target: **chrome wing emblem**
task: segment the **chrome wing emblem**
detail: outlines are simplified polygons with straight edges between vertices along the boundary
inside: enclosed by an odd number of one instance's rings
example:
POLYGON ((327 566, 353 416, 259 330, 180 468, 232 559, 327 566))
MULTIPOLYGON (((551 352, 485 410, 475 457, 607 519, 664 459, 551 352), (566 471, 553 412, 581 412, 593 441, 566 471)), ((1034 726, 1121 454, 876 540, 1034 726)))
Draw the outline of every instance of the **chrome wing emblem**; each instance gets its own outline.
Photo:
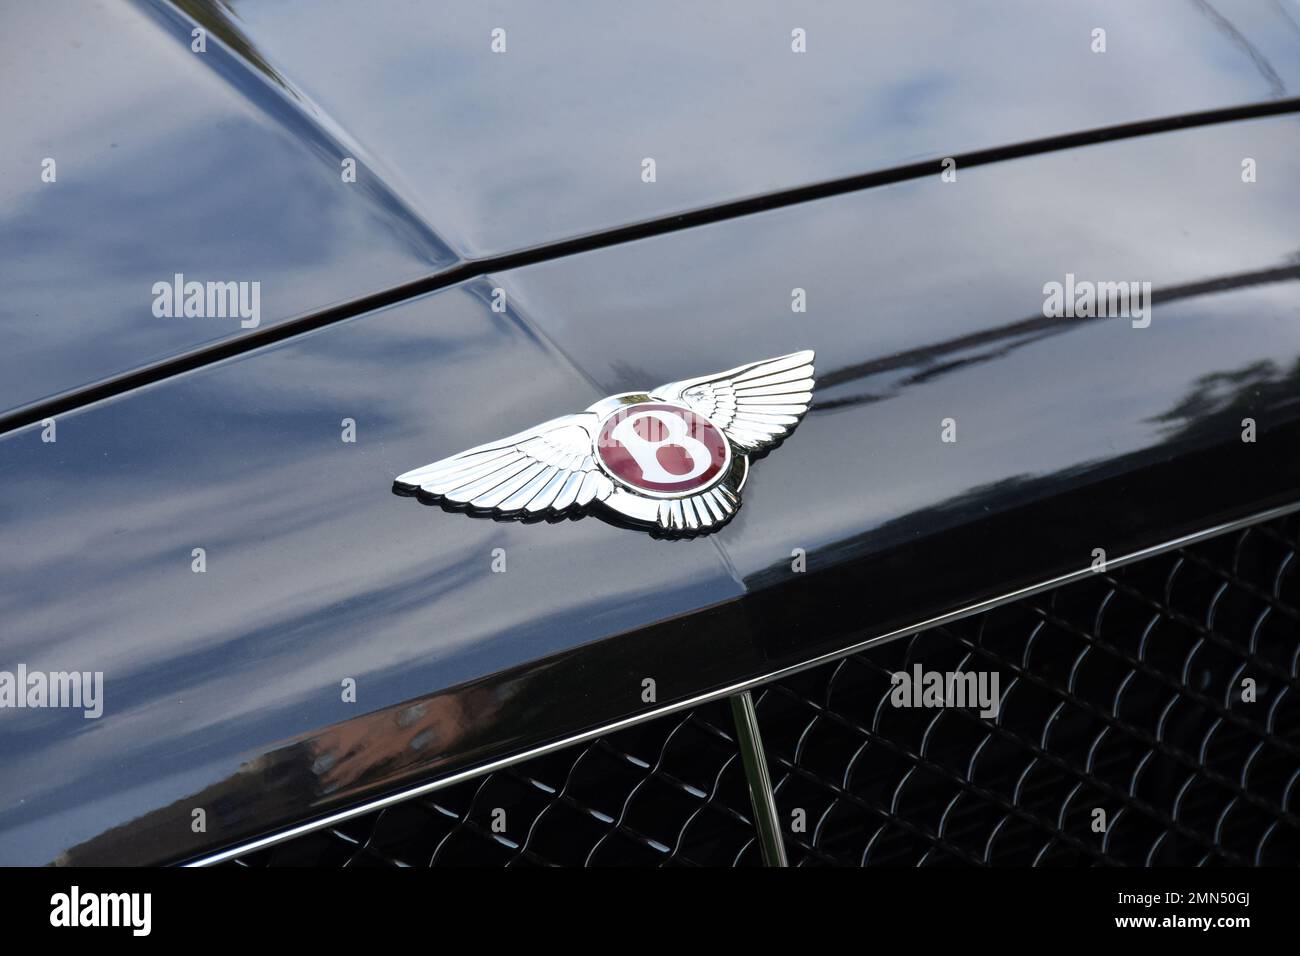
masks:
POLYGON ((397 476, 395 490, 447 508, 500 519, 553 519, 602 509, 606 517, 669 536, 690 536, 709 533, 725 525, 739 508, 751 457, 765 453, 789 436, 809 408, 814 387, 814 351, 806 350, 698 378, 670 383, 644 393, 626 393, 605 398, 580 413, 557 418, 507 438, 479 446, 397 476))

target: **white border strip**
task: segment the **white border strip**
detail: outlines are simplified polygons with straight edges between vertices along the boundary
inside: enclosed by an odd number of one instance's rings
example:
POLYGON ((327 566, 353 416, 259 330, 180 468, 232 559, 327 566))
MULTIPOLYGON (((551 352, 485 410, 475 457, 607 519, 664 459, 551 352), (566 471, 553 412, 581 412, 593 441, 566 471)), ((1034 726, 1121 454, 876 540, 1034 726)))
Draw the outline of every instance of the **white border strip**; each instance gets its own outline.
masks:
MULTIPOLYGON (((570 736, 363 803, 183 864, 187 867, 211 866, 269 847, 497 770, 663 716, 752 689, 814 667, 849 656, 884 642, 904 637, 1086 578, 1095 573, 1090 567, 1072 572, 946 613, 854 644, 791 666, 674 703, 668 704, 570 736)), ((1135 551, 1106 562, 1107 569, 1124 565, 1300 511, 1299 501, 1135 551)))

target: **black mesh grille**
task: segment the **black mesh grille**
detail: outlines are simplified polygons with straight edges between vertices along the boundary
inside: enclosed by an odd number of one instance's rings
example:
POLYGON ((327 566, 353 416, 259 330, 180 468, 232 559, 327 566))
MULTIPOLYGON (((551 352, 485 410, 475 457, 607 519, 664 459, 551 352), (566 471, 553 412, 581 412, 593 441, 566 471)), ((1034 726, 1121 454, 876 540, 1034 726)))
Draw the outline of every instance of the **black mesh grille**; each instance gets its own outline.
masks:
MULTIPOLYGON (((754 692, 790 863, 809 865, 1039 864, 1295 864, 1300 858, 1300 584, 1298 521, 1294 516, 1154 558, 807 671, 754 692), (980 716, 977 707, 896 707, 890 674, 925 672, 997 674, 1001 700, 996 717, 980 716), (1250 681, 1255 701, 1242 700, 1250 681)), ((245 858, 245 864, 754 864, 760 862, 733 726, 724 705, 712 704, 533 760, 245 858), (492 812, 504 809, 505 831, 494 832, 492 812)))
POLYGON ((449 865, 746 865, 759 863, 747 791, 729 711, 725 703, 712 703, 685 713, 635 726, 581 746, 567 748, 358 818, 332 829, 319 831, 238 860, 243 865, 410 866, 449 865))

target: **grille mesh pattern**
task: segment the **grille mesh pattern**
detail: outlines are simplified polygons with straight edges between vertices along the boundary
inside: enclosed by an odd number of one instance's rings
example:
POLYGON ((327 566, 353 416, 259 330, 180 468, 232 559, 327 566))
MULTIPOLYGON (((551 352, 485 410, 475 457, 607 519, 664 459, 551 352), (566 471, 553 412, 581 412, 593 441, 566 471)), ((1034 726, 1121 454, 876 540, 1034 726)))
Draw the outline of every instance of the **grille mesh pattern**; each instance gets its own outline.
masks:
MULTIPOLYGON (((1300 852, 1300 523, 1293 516, 1116 570, 795 675, 754 692, 791 864, 807 865, 1031 864, 1035 865, 1296 864, 1300 852), (997 716, 980 716, 979 707, 896 707, 891 673, 923 671, 997 675, 997 716), (1255 700, 1242 700, 1249 680, 1255 700)), ((760 863, 733 725, 724 704, 709 704, 463 783, 242 859, 242 865, 756 864, 760 863), (493 810, 504 809, 505 831, 493 830, 493 810)))
POLYGON ((1300 640, 1300 576, 1294 568, 1297 537, 1293 518, 1159 557, 855 656, 765 688, 756 701, 780 810, 790 829, 805 817, 804 829, 786 836, 793 862, 808 864, 1295 864, 1300 858, 1300 696, 1296 679, 1300 640), (1002 700, 995 720, 971 709, 893 707, 891 672, 913 672, 918 662, 927 671, 997 673, 1002 700), (1255 681, 1255 703, 1242 701, 1244 680, 1255 681))
POLYGON ((746 787, 729 711, 724 703, 715 703, 678 715, 650 722, 416 798, 238 860, 241 865, 408 866, 461 865, 747 865, 760 863, 746 787))

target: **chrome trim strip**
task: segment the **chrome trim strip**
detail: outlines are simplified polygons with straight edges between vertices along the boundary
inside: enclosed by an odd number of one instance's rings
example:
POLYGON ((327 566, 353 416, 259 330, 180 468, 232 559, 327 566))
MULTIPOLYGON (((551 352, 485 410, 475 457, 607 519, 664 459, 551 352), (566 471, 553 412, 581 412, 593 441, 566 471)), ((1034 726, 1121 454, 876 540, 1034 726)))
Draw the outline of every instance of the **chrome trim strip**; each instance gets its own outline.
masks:
MULTIPOLYGON (((186 867, 215 865, 404 801, 470 779, 628 727, 712 701, 746 692, 753 688, 862 651, 882 643, 907 636, 1086 578, 1095 573, 1089 566, 1084 568, 876 636, 810 660, 674 703, 667 704, 568 737, 421 784, 185 863, 186 867)), ((1139 550, 1106 562, 1107 568, 1118 567, 1300 511, 1300 500, 1139 550)))
POLYGON ((755 816, 755 825, 765 866, 788 867, 783 834, 780 827, 765 751, 762 744, 755 706, 751 692, 747 690, 729 698, 737 733, 737 739, 755 816))

